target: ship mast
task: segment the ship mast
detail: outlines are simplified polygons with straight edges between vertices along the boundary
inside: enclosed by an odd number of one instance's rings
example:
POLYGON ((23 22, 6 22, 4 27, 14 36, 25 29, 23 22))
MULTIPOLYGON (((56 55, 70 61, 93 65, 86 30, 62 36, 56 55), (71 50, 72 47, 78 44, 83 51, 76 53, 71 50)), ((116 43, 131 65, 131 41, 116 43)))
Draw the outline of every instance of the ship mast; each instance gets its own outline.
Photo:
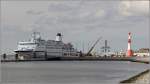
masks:
POLYGON ((30 41, 35 42, 36 42, 41 39, 40 32, 33 32, 32 36, 32 40, 30 41))

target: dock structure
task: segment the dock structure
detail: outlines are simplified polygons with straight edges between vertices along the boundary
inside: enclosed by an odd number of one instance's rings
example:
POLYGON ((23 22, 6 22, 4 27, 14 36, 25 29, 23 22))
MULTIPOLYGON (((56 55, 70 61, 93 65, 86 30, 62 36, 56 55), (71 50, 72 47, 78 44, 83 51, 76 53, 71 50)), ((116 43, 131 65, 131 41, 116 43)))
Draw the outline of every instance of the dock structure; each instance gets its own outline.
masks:
POLYGON ((144 60, 137 60, 136 58, 132 59, 134 58, 124 57, 114 57, 116 56, 112 57, 106 57, 108 56, 104 57, 99 56, 101 57, 91 56, 82 56, 84 57, 76 56, 70 56, 56 57, 47 59, 43 58, 36 58, 30 59, 26 59, 20 60, 22 59, 16 59, 18 58, 17 55, 8 55, 7 58, 4 59, 3 57, 1 60, 1 62, 19 62, 34 61, 127 61, 136 62, 149 64, 150 62, 150 61, 144 60))
POLYGON ((105 53, 110 52, 110 46, 108 46, 108 44, 107 40, 105 40, 105 44, 101 49, 103 50, 101 51, 105 53))
POLYGON ((126 80, 121 81, 120 84, 130 84, 128 83, 133 84, 150 84, 150 69, 147 70, 142 72, 138 74, 137 75, 130 78, 126 80))

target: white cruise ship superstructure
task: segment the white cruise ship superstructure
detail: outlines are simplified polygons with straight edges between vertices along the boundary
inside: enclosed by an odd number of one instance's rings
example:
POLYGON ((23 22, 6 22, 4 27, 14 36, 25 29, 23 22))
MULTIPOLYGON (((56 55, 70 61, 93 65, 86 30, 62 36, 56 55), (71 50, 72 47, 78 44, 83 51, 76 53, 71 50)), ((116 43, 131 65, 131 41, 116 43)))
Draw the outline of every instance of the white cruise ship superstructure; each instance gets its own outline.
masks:
POLYGON ((63 43, 62 38, 62 37, 61 33, 57 33, 56 38, 55 40, 43 40, 41 37, 39 32, 34 32, 32 35, 32 37, 30 41, 23 41, 18 43, 18 47, 16 51, 15 49, 16 54, 18 55, 20 59, 27 59, 42 58, 47 59, 56 57, 69 56, 77 56, 77 50, 72 47, 74 46, 70 43, 63 43))

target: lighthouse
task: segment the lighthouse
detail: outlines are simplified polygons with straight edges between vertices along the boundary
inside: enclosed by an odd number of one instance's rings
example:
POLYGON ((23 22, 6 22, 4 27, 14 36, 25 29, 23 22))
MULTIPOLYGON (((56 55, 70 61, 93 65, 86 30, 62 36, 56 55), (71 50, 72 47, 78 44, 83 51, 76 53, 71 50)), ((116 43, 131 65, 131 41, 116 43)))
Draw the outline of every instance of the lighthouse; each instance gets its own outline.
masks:
POLYGON ((129 32, 128 35, 128 46, 127 53, 127 57, 129 57, 133 56, 133 52, 131 48, 131 32, 129 32))

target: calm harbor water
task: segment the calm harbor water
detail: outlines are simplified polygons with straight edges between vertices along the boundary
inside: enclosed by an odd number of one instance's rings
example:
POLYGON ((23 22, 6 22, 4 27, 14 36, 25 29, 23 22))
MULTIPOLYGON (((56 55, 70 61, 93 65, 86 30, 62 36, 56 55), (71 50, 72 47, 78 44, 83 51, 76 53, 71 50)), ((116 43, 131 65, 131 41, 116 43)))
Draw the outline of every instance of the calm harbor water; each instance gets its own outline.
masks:
POLYGON ((35 62, 20 62, 14 63, 16 62, 1 63, 1 80, 2 84, 118 84, 119 82, 120 81, 126 79, 139 73, 149 68, 149 64, 145 64, 132 62, 112 61, 37 61, 35 62))

